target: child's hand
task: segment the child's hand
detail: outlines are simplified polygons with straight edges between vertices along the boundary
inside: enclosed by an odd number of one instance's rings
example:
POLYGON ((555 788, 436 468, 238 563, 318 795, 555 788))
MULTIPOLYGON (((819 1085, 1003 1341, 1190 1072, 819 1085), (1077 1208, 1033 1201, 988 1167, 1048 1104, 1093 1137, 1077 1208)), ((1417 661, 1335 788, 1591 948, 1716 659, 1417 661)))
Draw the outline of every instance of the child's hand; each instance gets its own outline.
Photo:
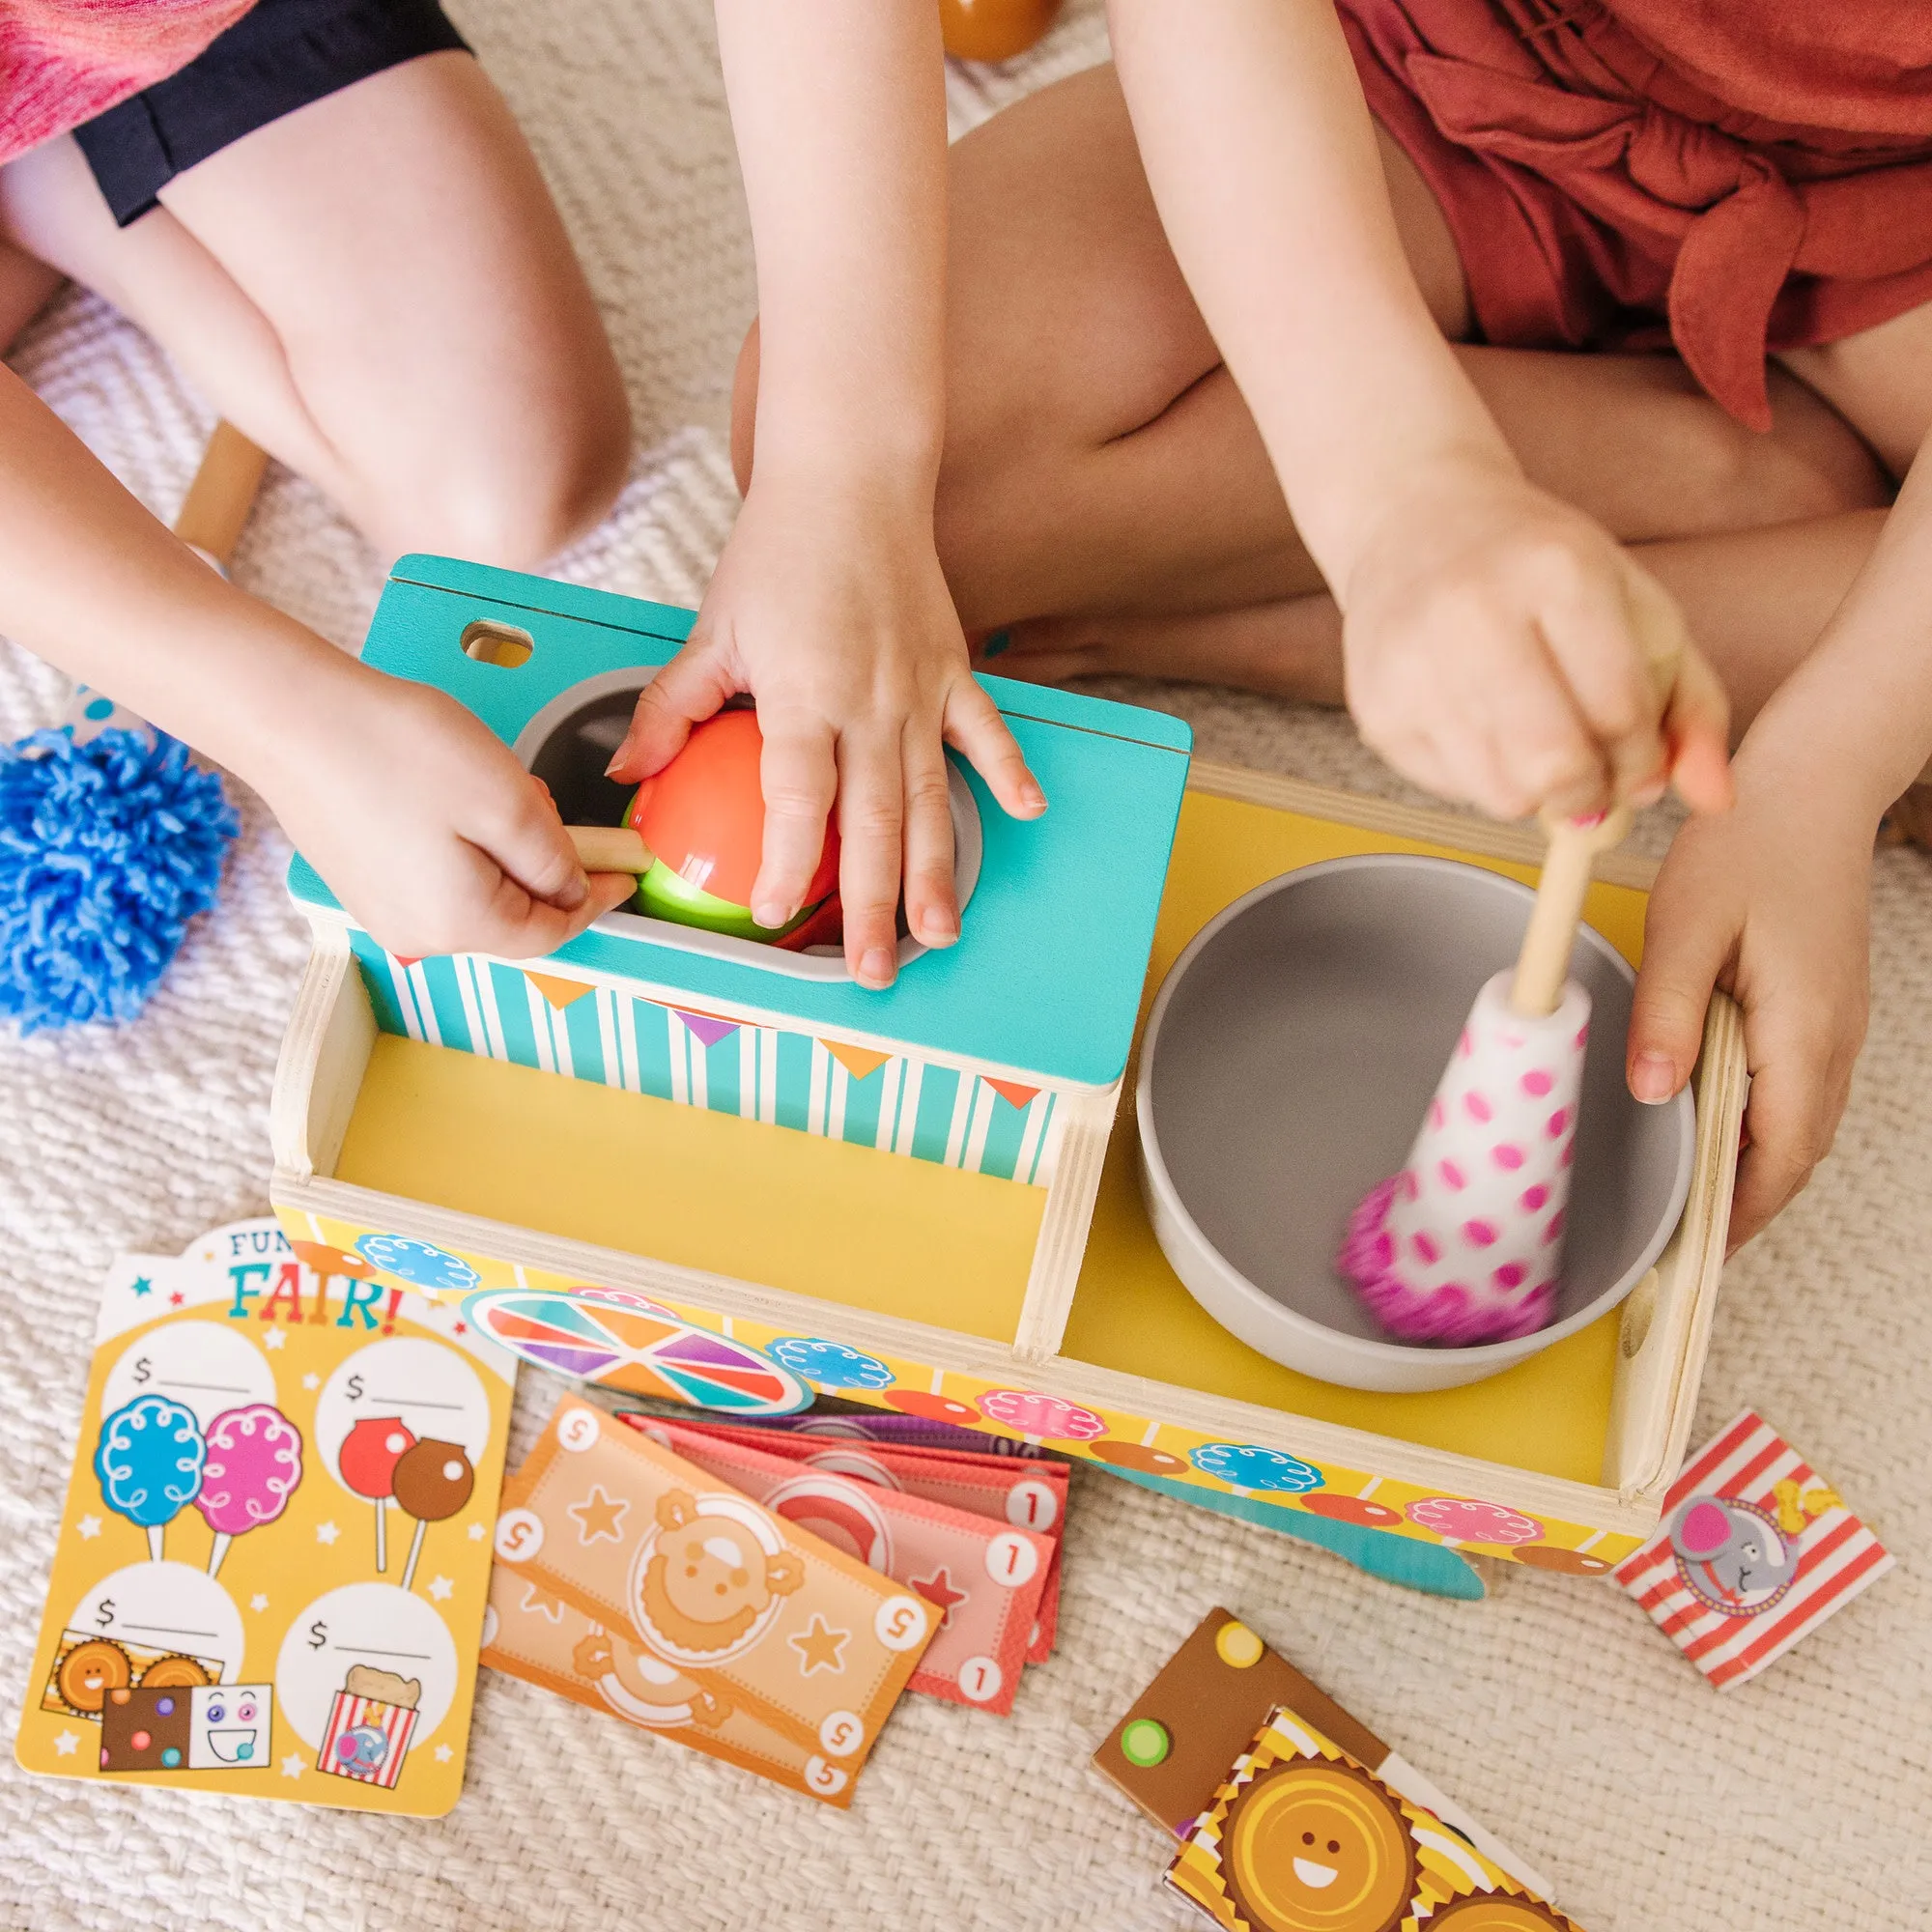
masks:
POLYGON ((1730 1231, 1732 1248, 1751 1238, 1801 1190, 1831 1145, 1844 1109, 1868 1010, 1868 895, 1874 824, 1828 782, 1806 784, 1789 773, 1749 772, 1741 760, 1738 804, 1725 815, 1690 820, 1679 831, 1651 899, 1628 1048, 1630 1089, 1640 1100, 1662 1101, 1683 1087, 1698 1057, 1706 1007, 1715 984, 1732 993, 1743 1005, 1751 1087, 1730 1231))
POLYGON ((1030 819, 1045 810, 1045 797, 992 701, 972 676, 961 628, 934 552, 929 505, 760 473, 752 487, 685 648, 646 688, 611 775, 628 784, 659 771, 681 748, 691 728, 740 691, 754 694, 764 741, 765 842, 752 911, 761 925, 780 926, 798 910, 822 848, 827 816, 837 801, 845 953, 854 976, 871 988, 889 986, 895 973, 896 915, 902 876, 909 931, 927 946, 951 946, 960 931, 943 740, 970 759, 1008 814, 1030 819))
POLYGON ((1499 466, 1474 463, 1432 469, 1382 509, 1350 558, 1342 595, 1347 696, 1364 739, 1415 782, 1505 819, 1547 808, 1568 816, 1655 799, 1671 781, 1693 810, 1721 810, 1729 802, 1726 702, 1720 683, 1687 638, 1670 596, 1595 524, 1499 466), (1660 706, 1647 661, 1682 651, 1667 706, 1660 706))
POLYGON ((259 765, 237 767, 265 797, 290 837, 355 919, 385 948, 407 958, 469 951, 515 958, 548 954, 636 892, 636 880, 607 873, 585 876, 547 794, 494 735, 455 700, 427 687, 387 677, 343 661, 298 707, 297 731, 266 748, 259 765))

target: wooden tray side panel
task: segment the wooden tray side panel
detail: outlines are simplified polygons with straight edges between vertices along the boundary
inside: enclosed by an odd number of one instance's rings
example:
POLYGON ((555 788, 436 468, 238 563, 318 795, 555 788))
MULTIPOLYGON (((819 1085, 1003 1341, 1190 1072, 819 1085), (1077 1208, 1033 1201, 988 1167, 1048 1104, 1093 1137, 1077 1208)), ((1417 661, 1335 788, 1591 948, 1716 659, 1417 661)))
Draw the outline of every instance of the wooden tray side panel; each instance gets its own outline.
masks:
MULTIPOLYGON (((1744 1083, 1740 1025, 1729 1002, 1714 1002, 1699 1076, 1699 1152, 1690 1212, 1650 1294, 1632 1305, 1602 1486, 1551 1477, 1056 1357, 1118 1094, 1063 1096, 1045 1216, 1013 1347, 891 1315, 871 1313, 412 1201, 330 1178, 375 1040, 377 1019, 344 934, 322 922, 284 1048, 271 1113, 276 1161, 272 1199, 292 1236, 348 1250, 368 1234, 405 1234, 461 1259, 479 1285, 562 1288, 591 1283, 647 1293, 696 1326, 829 1372, 804 1375, 815 1389, 908 1412, 929 1414, 1208 1491, 1245 1495, 1427 1542, 1442 1542, 1573 1574, 1595 1574, 1633 1549, 1656 1523, 1660 1497, 1687 1439, 1721 1262, 1744 1083)), ((1203 790, 1516 859, 1519 835, 1484 837, 1465 820, 1378 807, 1278 780, 1202 769, 1203 790)))
POLYGON ((377 1021, 344 931, 331 924, 317 923, 312 947, 277 1063, 270 1101, 270 1143, 276 1168, 302 1177, 332 1172, 345 1137, 378 1031, 377 1021))
POLYGON ((1662 1495, 1682 1463, 1694 1421, 1695 1399, 1708 1348, 1725 1253, 1741 1127, 1748 1085, 1742 1015, 1734 1001, 1718 992, 1709 1009, 1696 1081, 1698 1139, 1689 1199, 1680 1228, 1659 1264, 1625 1304, 1603 1481, 1627 1498, 1662 1495))

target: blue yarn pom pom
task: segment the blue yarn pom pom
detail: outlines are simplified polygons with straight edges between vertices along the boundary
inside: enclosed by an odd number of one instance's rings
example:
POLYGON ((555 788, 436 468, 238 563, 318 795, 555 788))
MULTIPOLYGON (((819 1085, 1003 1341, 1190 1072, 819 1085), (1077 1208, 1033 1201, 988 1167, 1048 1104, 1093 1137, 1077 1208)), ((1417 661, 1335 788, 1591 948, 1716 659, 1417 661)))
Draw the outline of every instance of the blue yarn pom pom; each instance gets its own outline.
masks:
POLYGON ((216 774, 195 766, 185 744, 163 734, 110 728, 83 745, 62 730, 42 730, 0 752, 0 1016, 17 1021, 25 1033, 98 1020, 127 1021, 138 1013, 174 956, 190 919, 213 905, 225 852, 241 829, 216 774))

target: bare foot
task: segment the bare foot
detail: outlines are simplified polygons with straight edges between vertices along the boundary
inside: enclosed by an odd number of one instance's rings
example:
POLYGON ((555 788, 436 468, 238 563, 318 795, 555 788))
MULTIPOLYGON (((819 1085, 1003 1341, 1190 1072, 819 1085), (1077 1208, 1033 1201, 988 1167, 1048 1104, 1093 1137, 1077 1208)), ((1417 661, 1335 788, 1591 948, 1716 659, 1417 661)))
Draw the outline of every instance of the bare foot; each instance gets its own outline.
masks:
POLYGON ((978 662, 997 674, 1048 684, 1090 675, 1123 673, 1231 686, 1299 700, 1333 705, 1344 702, 1339 614, 1326 595, 1313 595, 1278 603, 1197 615, 1135 617, 1083 616, 1028 620, 1007 628, 1008 646, 988 658, 982 648, 978 662))
POLYGON ((1879 843, 1883 845, 1912 845, 1932 852, 1932 783, 1917 782, 1890 807, 1881 824, 1879 843))

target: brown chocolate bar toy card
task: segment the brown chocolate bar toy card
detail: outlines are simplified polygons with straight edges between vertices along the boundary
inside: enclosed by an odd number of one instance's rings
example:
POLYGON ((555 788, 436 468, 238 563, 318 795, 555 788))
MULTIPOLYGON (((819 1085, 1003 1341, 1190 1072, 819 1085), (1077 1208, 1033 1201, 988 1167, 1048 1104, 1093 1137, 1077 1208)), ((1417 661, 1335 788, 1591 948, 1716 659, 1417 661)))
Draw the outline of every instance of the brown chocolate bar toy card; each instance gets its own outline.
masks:
POLYGON ((829 1774, 855 1777, 938 1625, 935 1610, 916 1595, 792 1524, 595 1407, 571 1399, 559 1405, 546 1432, 506 1492, 495 1542, 497 1562, 735 1710, 747 1711, 799 1745, 829 1774))

